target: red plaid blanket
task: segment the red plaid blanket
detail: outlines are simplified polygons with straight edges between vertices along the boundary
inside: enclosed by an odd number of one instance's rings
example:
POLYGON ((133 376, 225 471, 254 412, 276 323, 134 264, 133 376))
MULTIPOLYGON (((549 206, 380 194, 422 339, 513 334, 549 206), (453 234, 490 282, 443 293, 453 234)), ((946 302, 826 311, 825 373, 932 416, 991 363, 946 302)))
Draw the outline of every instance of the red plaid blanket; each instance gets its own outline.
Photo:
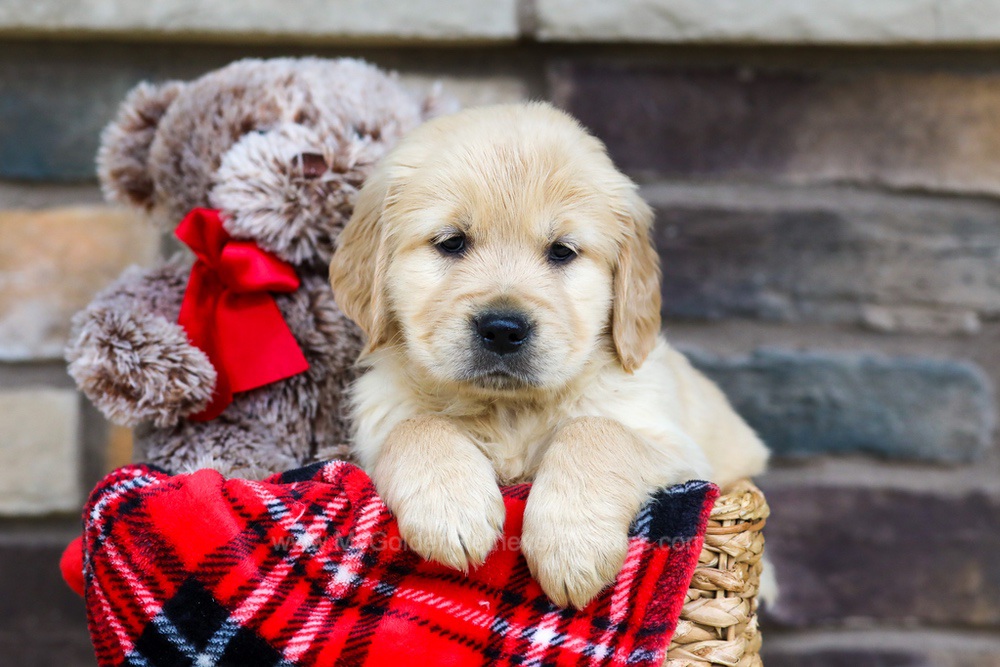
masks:
POLYGON ((94 491, 85 509, 82 551, 68 550, 63 566, 67 581, 80 578, 81 564, 90 631, 101 667, 218 666, 262 667, 396 665, 463 666, 660 665, 700 553, 708 513, 719 491, 710 483, 692 482, 662 491, 650 501, 633 524, 627 561, 615 585, 582 611, 555 608, 532 579, 516 542, 530 485, 504 488, 507 513, 505 536, 484 565, 467 575, 419 558, 402 544, 393 519, 363 471, 347 463, 331 461, 259 481, 227 480, 212 470, 174 476, 145 465, 128 466, 111 474, 94 491))

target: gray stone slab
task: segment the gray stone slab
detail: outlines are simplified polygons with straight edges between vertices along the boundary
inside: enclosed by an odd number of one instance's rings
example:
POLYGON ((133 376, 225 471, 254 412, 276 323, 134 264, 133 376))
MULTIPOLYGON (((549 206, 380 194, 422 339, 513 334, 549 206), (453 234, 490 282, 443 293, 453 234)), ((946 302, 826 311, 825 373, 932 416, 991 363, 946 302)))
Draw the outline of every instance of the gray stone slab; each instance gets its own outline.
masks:
POLYGON ((1000 204, 985 200, 873 193, 849 188, 662 184, 645 189, 657 212, 656 242, 662 255, 664 316, 675 318, 708 320, 735 317, 858 325, 875 331, 944 334, 978 332, 983 321, 1000 317, 1000 204))
POLYGON ((405 2, 390 0, 340 0, 335 4, 313 0, 290 5, 282 0, 247 0, 237 3, 220 0, 174 0, 164 3, 123 0, 6 0, 0 7, 0 35, 111 35, 130 38, 219 39, 291 40, 389 42, 422 42, 509 41, 518 37, 517 0, 412 0, 405 2))
POLYGON ((1000 126, 994 121, 1000 114, 1000 75, 987 71, 979 73, 939 70, 903 70, 870 68, 817 70, 691 67, 615 61, 566 61, 553 63, 549 74, 555 101, 575 115, 605 141, 618 164, 633 173, 691 177, 733 177, 791 182, 844 182, 888 185, 898 188, 970 193, 1000 193, 1000 126))
POLYGON ((668 43, 893 45, 994 43, 1000 39, 1000 7, 997 3, 974 0, 878 0, 874 2, 866 0, 771 0, 753 5, 751 10, 743 3, 725 0, 535 0, 539 39, 554 41, 582 41, 668 43))
POLYGON ((148 43, 11 41, 0 43, 0 179, 28 181, 94 181, 94 161, 101 129, 109 122, 126 93, 140 81, 188 80, 240 58, 314 55, 326 57, 362 57, 382 67, 399 71, 405 84, 424 91, 440 79, 444 89, 466 105, 512 101, 539 94, 541 81, 526 80, 522 73, 541 69, 533 54, 509 49, 467 48, 457 57, 455 49, 371 48, 293 44, 279 47, 256 41, 243 45, 148 43))
POLYGON ((778 456, 805 457, 818 455, 866 453, 893 459, 956 462, 976 461, 991 447, 996 417, 995 397, 989 379, 974 365, 958 361, 766 349, 744 358, 724 359, 692 352, 692 361, 720 385, 737 409, 778 456))
POLYGON ((59 568, 59 559, 64 548, 80 531, 80 523, 70 522, 31 524, 0 523, 0 603, 0 663, 7 665, 32 666, 91 667, 96 664, 88 633, 84 603, 62 580, 59 568))
MULTIPOLYGON (((1000 499, 994 495, 957 488, 948 492, 889 490, 849 487, 832 487, 817 485, 764 487, 772 512, 766 528, 766 549, 773 564, 781 593, 766 615, 770 623, 794 628, 847 626, 869 628, 875 621, 943 628, 997 629, 1000 625, 1000 572, 994 556, 1000 544, 1000 499)), ((849 664, 841 661, 808 664, 849 664)), ((907 653, 894 645, 894 653, 907 653)))

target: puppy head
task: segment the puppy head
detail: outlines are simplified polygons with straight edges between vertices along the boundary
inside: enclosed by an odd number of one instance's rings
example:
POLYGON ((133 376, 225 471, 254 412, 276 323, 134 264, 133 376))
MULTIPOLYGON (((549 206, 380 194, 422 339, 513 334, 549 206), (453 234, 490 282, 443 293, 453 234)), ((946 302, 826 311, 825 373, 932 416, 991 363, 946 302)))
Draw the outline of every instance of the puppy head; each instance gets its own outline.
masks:
POLYGON ((414 130, 381 163, 363 187, 352 218, 342 234, 331 265, 331 281, 338 304, 368 335, 367 355, 386 345, 401 345, 409 361, 440 384, 452 384, 487 393, 560 388, 574 378, 594 359, 612 352, 628 373, 640 366, 654 345, 660 326, 659 267, 650 239, 651 212, 631 181, 614 168, 602 144, 565 113, 543 104, 483 107, 436 119, 414 130))

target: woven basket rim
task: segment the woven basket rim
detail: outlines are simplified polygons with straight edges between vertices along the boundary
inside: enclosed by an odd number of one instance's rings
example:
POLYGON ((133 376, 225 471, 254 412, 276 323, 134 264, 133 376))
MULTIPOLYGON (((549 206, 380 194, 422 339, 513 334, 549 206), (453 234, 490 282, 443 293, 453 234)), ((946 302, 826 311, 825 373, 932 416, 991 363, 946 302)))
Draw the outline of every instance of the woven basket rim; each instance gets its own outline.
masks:
POLYGON ((760 583, 764 540, 763 531, 770 511, 763 493, 750 479, 738 481, 726 488, 717 500, 711 512, 701 555, 664 664, 668 667, 713 667, 719 665, 734 667, 762 667, 760 656, 761 637, 757 622, 757 595, 760 583))

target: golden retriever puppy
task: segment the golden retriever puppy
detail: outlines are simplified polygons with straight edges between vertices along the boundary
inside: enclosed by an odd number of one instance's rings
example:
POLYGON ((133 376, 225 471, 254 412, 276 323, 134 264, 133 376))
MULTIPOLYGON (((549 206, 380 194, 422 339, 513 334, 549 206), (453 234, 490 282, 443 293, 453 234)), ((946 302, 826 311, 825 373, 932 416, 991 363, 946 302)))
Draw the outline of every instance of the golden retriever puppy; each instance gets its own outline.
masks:
POLYGON ((422 556, 461 569, 481 563, 495 545, 505 517, 498 483, 534 481, 525 513, 521 548, 542 588, 556 604, 581 607, 616 577, 625 557, 629 524, 653 489, 695 478, 710 479, 722 485, 763 470, 769 453, 720 392, 661 337, 658 257, 650 240, 651 211, 629 179, 615 169, 602 144, 564 112, 538 103, 478 108, 434 120, 411 132, 380 164, 364 186, 330 267, 336 302, 368 335, 360 362, 366 370, 352 389, 354 452, 397 518, 403 539, 422 556))

